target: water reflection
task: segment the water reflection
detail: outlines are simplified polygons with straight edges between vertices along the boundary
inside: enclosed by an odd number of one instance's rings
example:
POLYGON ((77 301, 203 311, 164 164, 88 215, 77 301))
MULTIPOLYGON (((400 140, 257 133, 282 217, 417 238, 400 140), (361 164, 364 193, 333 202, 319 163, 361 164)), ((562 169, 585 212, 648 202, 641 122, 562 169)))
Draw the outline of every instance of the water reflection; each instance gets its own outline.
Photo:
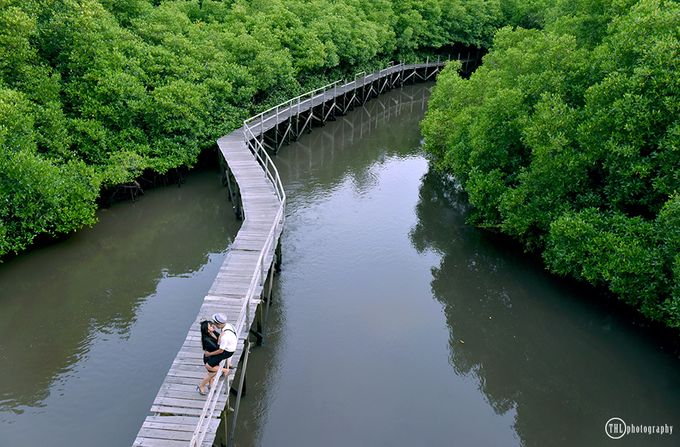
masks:
MULTIPOLYGON (((515 429, 523 444, 529 446, 558 445, 599 445, 607 440, 603 429, 605 421, 616 415, 632 423, 674 423, 680 415, 678 360, 660 350, 656 343, 602 306, 589 303, 602 299, 594 290, 551 277, 541 271, 541 266, 520 253, 517 247, 494 239, 465 225, 466 205, 464 197, 450 180, 430 171, 423 179, 417 210, 418 222, 411 233, 411 240, 419 251, 433 249, 442 255, 440 264, 432 270, 431 288, 434 296, 442 305, 450 331, 449 345, 451 366, 460 374, 475 377, 482 391, 497 413, 516 411, 515 429)), ((674 441, 669 437, 644 440, 650 445, 673 445, 674 441)), ((641 439, 631 438, 620 440, 625 445, 640 445, 641 439)))
MULTIPOLYGON (((416 85, 392 91, 370 101, 347 115, 314 130, 292 145, 283 147, 275 160, 288 196, 286 228, 283 235, 284 270, 275 286, 275 301, 271 311, 265 346, 254 349, 249 361, 248 396, 242 402, 236 438, 241 446, 336 445, 347 441, 348 433, 357 429, 349 424, 349 420, 375 421, 374 409, 383 414, 380 418, 390 418, 388 411, 376 410, 386 402, 375 399, 372 405, 364 405, 364 399, 353 397, 357 389, 370 388, 373 377, 361 384, 354 377, 365 373, 360 365, 367 351, 359 348, 368 342, 374 347, 377 340, 362 330, 363 321, 357 321, 356 315, 346 319, 346 312, 356 304, 360 310, 375 293, 390 293, 391 289, 382 287, 382 272, 362 268, 367 264, 375 266, 376 256, 391 256, 392 250, 380 243, 368 240, 362 251, 355 248, 364 243, 364 239, 355 237, 359 232, 365 235, 380 233, 391 236, 389 228, 395 225, 408 226, 413 217, 398 212, 394 220, 386 217, 390 207, 372 206, 371 197, 396 194, 406 191, 413 197, 418 182, 403 182, 412 166, 421 172, 426 164, 414 154, 420 143, 418 124, 426 109, 430 85, 416 85), (363 408, 352 415, 337 413, 348 401, 352 408, 363 408), (391 190, 385 183, 384 175, 391 176, 391 190), (341 425, 347 429, 343 435, 336 432, 341 425), (345 396, 329 398, 336 391, 345 396), (358 336, 367 337, 357 343, 354 338, 358 336), (335 417, 345 421, 338 426, 335 417), (373 209, 362 209, 367 204, 373 209)), ((383 371, 388 365, 383 361, 374 379, 393 374, 383 371)), ((354 445, 367 445, 352 435, 354 445)), ((405 412, 390 422, 398 425, 405 412)), ((375 430, 384 429, 379 423, 375 430)))
POLYGON ((329 122, 326 126, 314 129, 309 135, 305 135, 297 142, 290 146, 284 146, 275 161, 286 187, 287 195, 295 198, 294 203, 306 203, 308 199, 316 199, 319 193, 329 193, 341 182, 349 178, 358 192, 367 191, 375 181, 374 172, 379 170, 380 164, 393 154, 400 154, 417 146, 421 136, 416 132, 395 132, 386 122, 399 122, 401 127, 409 129, 415 128, 425 112, 430 91, 428 86, 422 86, 398 89, 376 98, 353 110, 350 115, 338 117, 336 122, 329 122), (375 168, 366 168, 375 164, 375 168), (368 146, 372 150, 364 150, 368 146))
MULTIPOLYGON (((250 359, 248 396, 243 402, 237 436, 240 445, 373 445, 600 445, 607 441, 602 427, 609 417, 662 423, 677 420, 678 361, 662 353, 652 341, 593 302, 600 300, 593 290, 552 278, 516 246, 466 225, 467 202, 450 181, 431 172, 419 149, 418 122, 426 106, 427 86, 392 92, 283 148, 276 158, 289 197, 288 218, 283 236, 284 270, 277 284, 271 331, 264 347, 254 350, 250 359)), ((640 439, 631 438, 618 444, 635 445, 640 439)))
MULTIPOLYGON (((161 379, 194 316, 202 297, 212 280, 205 266, 218 261, 238 228, 216 172, 196 172, 182 188, 172 187, 151 191, 138 203, 122 203, 99 212, 99 223, 91 229, 84 229, 62 241, 26 254, 0 265, 0 392, 0 422, 12 424, 1 429, 0 445, 13 445, 26 427, 32 427, 36 434, 45 433, 60 419, 61 406, 68 405, 69 411, 85 416, 95 403, 81 400, 83 390, 111 402, 103 411, 61 426, 66 442, 71 444, 81 434, 110 430, 104 422, 99 428, 93 419, 122 410, 116 403, 131 398, 125 389, 141 389, 147 400, 127 409, 128 414, 145 414, 161 379), (137 336, 153 326, 168 344, 147 352, 148 343, 128 343, 141 317, 146 327, 137 329, 137 336), (164 320, 180 322, 176 327, 167 327, 164 320), (148 316, 141 308, 155 309, 148 316), (32 413, 23 417, 11 416, 23 412, 32 413), (193 284, 194 290, 186 290, 187 284, 193 284), (178 337, 178 344, 169 343, 178 337)), ((132 436, 138 429, 136 424, 119 428, 118 433, 132 436)), ((119 446, 119 437, 107 441, 119 446)), ((61 445, 53 436, 51 445, 61 445)))

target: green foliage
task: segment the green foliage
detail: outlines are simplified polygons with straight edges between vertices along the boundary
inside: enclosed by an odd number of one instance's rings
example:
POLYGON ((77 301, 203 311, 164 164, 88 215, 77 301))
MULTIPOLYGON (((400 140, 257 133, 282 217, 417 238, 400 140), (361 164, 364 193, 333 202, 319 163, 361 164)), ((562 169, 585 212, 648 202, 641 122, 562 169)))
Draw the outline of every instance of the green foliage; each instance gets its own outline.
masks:
POLYGON ((639 217, 628 217, 619 213, 605 214, 591 207, 577 213, 566 212, 552 223, 544 256, 550 268, 557 273, 582 278, 593 284, 608 285, 610 289, 628 303, 636 306, 646 315, 654 319, 661 319, 665 316, 659 299, 664 290, 663 256, 660 251, 654 224, 639 217))
MULTIPOLYGON (((528 250, 540 250, 551 271, 605 286, 649 317, 680 328, 680 226, 678 198, 680 187, 680 79, 677 75, 680 49, 680 8, 676 2, 659 0, 601 0, 594 2, 560 2, 543 12, 544 30, 503 28, 496 33, 492 48, 481 67, 467 81, 459 77, 454 67, 441 73, 423 127, 426 148, 437 168, 452 173, 467 191, 474 209, 469 218, 477 225, 502 231, 524 242, 528 250)), ((519 5, 506 4, 506 14, 512 15, 519 5)))
POLYGON ((94 206, 100 187, 93 180, 93 170, 80 161, 69 162, 60 166, 56 166, 37 155, 26 151, 12 153, 0 153, 0 217, 2 227, 0 234, 0 247, 3 252, 18 252, 28 246, 38 234, 56 235, 73 231, 85 225, 94 223, 94 206))
POLYGON ((385 65, 388 61, 415 57, 421 51, 431 52, 444 46, 489 44, 497 27, 503 24, 540 24, 536 0, 530 5, 504 0, 341 0, 189 0, 0 0, 0 142, 2 193, 0 197, 0 255, 24 249, 39 234, 58 235, 93 222, 97 188, 129 182, 148 169, 161 173, 194 163, 200 151, 213 145, 216 138, 238 127, 250 115, 328 81, 385 65))
POLYGON ((35 132, 36 115, 40 116, 41 110, 34 111, 31 103, 25 94, 4 87, 0 92, 0 253, 18 252, 28 246, 38 234, 55 235, 72 231, 80 227, 94 222, 95 202, 100 188, 93 170, 81 161, 69 161, 63 164, 56 165, 38 153, 35 132))
POLYGON ((13 90, 4 88, 0 90, 0 145, 6 152, 18 152, 22 150, 35 151, 34 118, 31 105, 23 93, 13 90))

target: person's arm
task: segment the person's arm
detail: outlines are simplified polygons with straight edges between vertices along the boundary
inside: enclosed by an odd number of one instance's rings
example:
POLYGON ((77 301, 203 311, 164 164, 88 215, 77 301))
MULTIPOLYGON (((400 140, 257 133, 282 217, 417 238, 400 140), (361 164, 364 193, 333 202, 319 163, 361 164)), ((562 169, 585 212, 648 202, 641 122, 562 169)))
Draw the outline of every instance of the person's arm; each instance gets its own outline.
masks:
POLYGON ((220 348, 215 351, 208 353, 207 354, 208 358, 210 356, 217 355, 222 354, 220 353, 226 352, 226 343, 224 338, 224 334, 223 332, 218 340, 220 348))
POLYGON ((204 356, 208 357, 221 354, 224 350, 219 348, 219 336, 215 335, 214 331, 210 331, 212 336, 214 337, 214 345, 218 347, 218 349, 214 351, 204 351, 204 356))
POLYGON ((209 351, 204 351, 206 357, 215 356, 213 355, 218 355, 224 352, 224 349, 217 349, 216 351, 208 352, 209 351))

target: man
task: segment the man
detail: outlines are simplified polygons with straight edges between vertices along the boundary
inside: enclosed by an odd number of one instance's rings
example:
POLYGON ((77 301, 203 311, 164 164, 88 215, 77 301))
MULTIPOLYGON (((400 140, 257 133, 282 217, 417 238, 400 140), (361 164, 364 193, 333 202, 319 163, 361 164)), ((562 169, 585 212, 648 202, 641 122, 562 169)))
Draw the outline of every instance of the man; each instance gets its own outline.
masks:
MULTIPOLYGON (((210 356, 215 355, 221 355, 221 357, 229 359, 236 350, 238 339, 234 326, 227 322, 227 318, 225 314, 221 313, 214 313, 211 318, 213 323, 220 331, 219 342, 219 350, 210 353, 210 356)), ((231 368, 231 362, 228 360, 228 368, 231 368)))

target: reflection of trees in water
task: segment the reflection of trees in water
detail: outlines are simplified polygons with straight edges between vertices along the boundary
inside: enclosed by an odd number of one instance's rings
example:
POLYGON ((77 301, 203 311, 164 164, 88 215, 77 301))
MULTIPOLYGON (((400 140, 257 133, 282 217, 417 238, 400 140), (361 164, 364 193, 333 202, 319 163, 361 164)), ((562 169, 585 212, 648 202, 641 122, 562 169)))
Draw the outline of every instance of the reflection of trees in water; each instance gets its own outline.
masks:
POLYGON ((602 442, 601 426, 613 413, 625 419, 650 420, 655 414, 660 421, 670 414, 678 415, 678 405, 672 395, 677 395, 678 377, 650 346, 641 345, 638 335, 617 324, 603 309, 591 306, 579 297, 588 296, 599 300, 593 290, 557 280, 543 273, 540 267, 522 255, 520 248, 465 225, 466 200, 451 181, 433 172, 424 175, 416 210, 418 222, 411 232, 411 242, 418 251, 434 250, 441 254, 440 265, 432 269, 432 293, 442 303, 449 331, 450 363, 457 373, 476 377, 479 387, 496 412, 504 413, 513 408, 516 412, 515 430, 525 445, 580 445, 602 442), (664 385, 650 390, 649 377, 666 379, 664 385), (650 372, 647 365, 658 368, 658 376, 650 372))
POLYGON ((119 204, 110 209, 100 211, 100 222, 92 229, 81 231, 64 241, 21 256, 0 267, 0 362, 0 409, 10 409, 20 405, 34 406, 47 397, 51 382, 89 352, 92 339, 98 334, 112 334, 124 338, 128 337, 139 307, 147 297, 155 292, 159 281, 166 276, 188 275, 204 266, 209 254, 223 251, 237 230, 237 225, 216 174, 196 173, 197 185, 192 184, 192 176, 185 187, 153 192, 136 203, 119 204))
POLYGON ((505 357, 508 342, 516 332, 513 327, 505 327, 502 334, 495 333, 496 324, 488 324, 495 318, 502 318, 513 307, 503 283, 504 259, 496 254, 478 231, 464 223, 468 206, 464 195, 451 179, 430 171, 424 176, 416 211, 419 221, 410 234, 414 247, 420 252, 431 248, 442 255, 441 264, 431 270, 433 278, 431 285, 433 294, 443 305, 450 331, 450 362, 455 371, 460 374, 474 374, 479 380, 480 386, 497 412, 504 413, 514 406, 514 393, 489 393, 488 387, 493 387, 493 383, 486 378, 489 359, 505 357), (504 340, 499 343, 496 336, 502 336, 504 340))
POLYGON ((288 146, 283 146, 275 161, 289 196, 299 203, 307 203, 308 196, 322 190, 331 190, 348 178, 352 181, 358 191, 366 190, 375 180, 374 171, 365 167, 384 162, 388 157, 410 153, 419 145, 418 124, 425 112, 430 92, 430 85, 421 84, 397 89, 374 99, 322 127, 314 128, 310 134, 302 136, 300 140, 288 146))
MULTIPOLYGON (((374 175, 382 170, 380 165, 393 157, 413 155, 420 143, 419 123, 426 109, 431 85, 420 84, 391 91, 376 98, 321 127, 315 127, 310 134, 303 135, 300 140, 289 145, 284 145, 274 159, 288 197, 287 214, 294 213, 297 207, 307 207, 316 202, 322 194, 331 194, 334 189, 348 179, 357 191, 368 190, 375 179, 374 175)), ((277 305, 276 297, 280 297, 281 287, 290 271, 284 271, 281 282, 275 281, 274 302, 267 324, 266 344, 253 350, 249 359, 248 370, 248 398, 241 402, 236 438, 243 445, 261 445, 262 428, 267 424, 268 406, 278 398, 277 379, 279 372, 281 351, 287 349, 284 329, 286 307, 280 300, 277 305)), ((297 256, 295 238, 304 232, 292 230, 290 225, 295 225, 295 220, 291 219, 286 222, 288 230, 284 232, 284 259, 297 256)))

